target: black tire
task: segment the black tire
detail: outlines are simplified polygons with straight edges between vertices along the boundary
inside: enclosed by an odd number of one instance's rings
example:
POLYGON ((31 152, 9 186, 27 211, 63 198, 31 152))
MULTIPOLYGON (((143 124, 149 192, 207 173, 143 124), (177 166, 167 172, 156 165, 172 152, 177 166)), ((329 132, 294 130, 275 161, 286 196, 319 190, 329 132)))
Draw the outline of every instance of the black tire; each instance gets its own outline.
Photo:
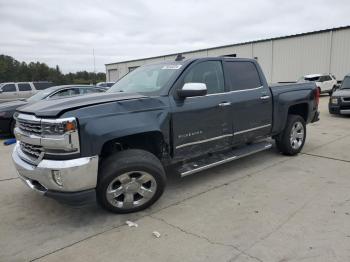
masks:
POLYGON ((298 154, 302 149, 305 143, 306 135, 306 126, 305 121, 301 116, 297 115, 289 115, 287 119, 287 122, 285 127, 281 134, 276 137, 275 139, 277 148, 282 154, 292 156, 298 154), (297 123, 301 124, 303 128, 303 138, 300 145, 296 148, 297 147, 293 147, 293 142, 292 144, 291 139, 293 127, 295 127, 297 123))
POLYGON ((10 135, 14 137, 15 137, 14 133, 15 125, 16 125, 16 121, 13 119, 10 123, 10 128, 9 132, 10 130, 10 135))
POLYGON ((97 183, 96 194, 98 203, 105 209, 114 213, 120 213, 120 214, 140 211, 150 206, 159 199, 165 189, 166 181, 166 177, 164 169, 161 163, 157 157, 151 153, 143 150, 134 149, 130 149, 113 154, 101 163, 99 170, 98 185, 97 183), (133 195, 132 199, 132 203, 137 202, 136 197, 143 197, 136 192, 126 192, 128 190, 128 186, 133 181, 139 186, 144 186, 139 182, 135 182, 138 178, 137 175, 144 173, 153 177, 152 182, 146 182, 149 183, 156 184, 156 188, 149 199, 145 197, 143 201, 147 201, 141 205, 122 207, 115 206, 119 203, 123 205, 127 194, 133 195), (112 200, 108 200, 107 195, 107 190, 115 185, 112 183, 117 179, 115 183, 119 182, 118 188, 122 188, 126 191, 120 195, 112 200), (118 181, 118 179, 126 176, 126 174, 131 177, 132 175, 137 176, 130 179, 135 179, 124 184, 118 181), (123 198, 118 201, 118 197, 123 198), (115 204, 113 205, 110 201, 111 201, 115 204))

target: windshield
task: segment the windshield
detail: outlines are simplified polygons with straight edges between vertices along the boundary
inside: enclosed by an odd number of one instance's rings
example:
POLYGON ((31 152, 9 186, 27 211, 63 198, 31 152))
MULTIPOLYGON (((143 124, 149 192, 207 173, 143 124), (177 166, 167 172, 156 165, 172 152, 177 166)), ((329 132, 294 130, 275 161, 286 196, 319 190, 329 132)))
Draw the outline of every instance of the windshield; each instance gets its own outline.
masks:
POLYGON ((317 76, 315 77, 305 77, 304 80, 307 81, 315 81, 315 82, 319 81, 320 77, 321 76, 317 76))
POLYGON ((348 77, 345 77, 342 83, 341 88, 342 89, 350 89, 350 76, 346 76, 348 77))
POLYGON ((57 90, 57 87, 52 87, 45 89, 41 91, 40 91, 26 100, 29 102, 36 102, 40 100, 43 100, 44 99, 54 91, 57 90))
POLYGON ((180 69, 182 65, 180 64, 175 64, 162 64, 148 65, 140 67, 132 71, 128 74, 122 78, 111 87, 107 92, 116 92, 139 93, 158 93, 168 82, 178 69, 180 69))

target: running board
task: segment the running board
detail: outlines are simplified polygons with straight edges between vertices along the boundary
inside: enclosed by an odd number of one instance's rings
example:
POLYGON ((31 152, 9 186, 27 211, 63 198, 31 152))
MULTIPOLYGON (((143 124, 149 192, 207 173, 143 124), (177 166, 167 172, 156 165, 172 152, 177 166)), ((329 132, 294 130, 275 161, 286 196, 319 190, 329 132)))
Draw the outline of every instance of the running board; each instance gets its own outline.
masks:
POLYGON ((273 144, 263 141, 265 142, 260 142, 234 149, 230 151, 223 153, 217 153, 202 159, 197 160, 183 165, 178 170, 181 176, 182 177, 196 173, 216 166, 247 156, 254 154, 258 152, 266 150, 271 148, 273 144))

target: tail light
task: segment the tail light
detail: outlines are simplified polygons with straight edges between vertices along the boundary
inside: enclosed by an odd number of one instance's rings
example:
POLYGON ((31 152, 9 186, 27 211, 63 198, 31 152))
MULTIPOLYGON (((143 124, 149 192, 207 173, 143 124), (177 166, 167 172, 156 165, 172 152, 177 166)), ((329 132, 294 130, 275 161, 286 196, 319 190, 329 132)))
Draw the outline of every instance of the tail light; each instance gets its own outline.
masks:
POLYGON ((316 87, 315 92, 315 101, 317 107, 319 105, 320 95, 320 88, 318 87, 316 87))

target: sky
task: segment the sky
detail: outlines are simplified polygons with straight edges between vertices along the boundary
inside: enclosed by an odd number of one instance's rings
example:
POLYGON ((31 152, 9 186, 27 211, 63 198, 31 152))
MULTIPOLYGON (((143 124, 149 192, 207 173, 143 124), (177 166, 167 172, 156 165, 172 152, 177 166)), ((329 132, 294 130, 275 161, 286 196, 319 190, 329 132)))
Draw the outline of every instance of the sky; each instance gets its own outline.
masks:
POLYGON ((318 1, 246 0, 242 1, 226 0, 131 0, 127 1, 113 0, 92 1, 88 0, 0 0, 0 54, 9 55, 20 61, 35 61, 44 62, 51 66, 58 65, 64 73, 84 70, 94 71, 93 49, 95 54, 95 67, 97 72, 105 72, 104 64, 127 60, 168 54, 249 41, 350 25, 350 4, 349 0, 318 1))

